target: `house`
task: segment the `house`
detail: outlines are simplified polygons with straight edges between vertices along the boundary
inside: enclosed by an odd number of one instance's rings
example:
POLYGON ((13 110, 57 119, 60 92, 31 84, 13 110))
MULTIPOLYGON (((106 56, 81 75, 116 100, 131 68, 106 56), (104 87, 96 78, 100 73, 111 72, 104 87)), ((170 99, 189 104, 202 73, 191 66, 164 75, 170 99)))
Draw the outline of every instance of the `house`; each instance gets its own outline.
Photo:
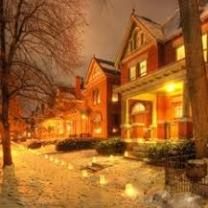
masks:
POLYGON ((90 124, 89 128, 90 130, 90 134, 94 137, 101 137, 105 138, 118 135, 120 134, 120 103, 118 93, 113 92, 115 88, 117 88, 120 84, 120 72, 114 68, 114 63, 109 61, 98 58, 94 56, 91 61, 88 70, 86 78, 84 84, 84 89, 83 94, 85 98, 87 107, 89 108, 89 118, 90 124))
MULTIPOLYGON (((135 11, 131 14, 125 36, 116 59, 116 68, 120 70, 121 76, 121 85, 114 91, 120 94, 121 98, 121 134, 122 138, 131 140, 140 138, 148 140, 155 139, 165 139, 192 138, 193 134, 189 99, 187 93, 186 77, 185 52, 183 41, 179 10, 178 10, 163 24, 159 24, 148 18, 135 14, 135 11)), ((202 41, 205 61, 207 61, 207 43, 208 21, 208 14, 206 6, 201 12, 202 28, 202 41)))
POLYGON ((37 126, 36 129, 36 137, 41 138, 56 138, 79 137, 86 137, 107 138, 112 136, 116 136, 120 134, 120 104, 118 94, 113 92, 113 89, 119 86, 120 80, 119 78, 120 72, 115 69, 113 62, 97 58, 94 55, 89 65, 86 78, 84 81, 79 77, 75 77, 75 87, 63 87, 57 86, 57 91, 52 106, 44 107, 41 114, 36 119, 37 126))

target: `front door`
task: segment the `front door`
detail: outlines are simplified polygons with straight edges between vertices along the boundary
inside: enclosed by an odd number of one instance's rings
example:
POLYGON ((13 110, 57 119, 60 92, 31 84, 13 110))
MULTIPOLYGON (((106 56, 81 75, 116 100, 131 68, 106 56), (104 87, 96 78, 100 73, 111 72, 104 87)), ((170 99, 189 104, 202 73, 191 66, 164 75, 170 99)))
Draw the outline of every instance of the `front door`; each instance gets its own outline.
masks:
POLYGON ((143 138, 147 139, 150 138, 151 135, 150 126, 152 123, 152 102, 150 101, 139 101, 135 102, 131 109, 130 115, 130 119, 132 127, 131 136, 133 138, 143 138))

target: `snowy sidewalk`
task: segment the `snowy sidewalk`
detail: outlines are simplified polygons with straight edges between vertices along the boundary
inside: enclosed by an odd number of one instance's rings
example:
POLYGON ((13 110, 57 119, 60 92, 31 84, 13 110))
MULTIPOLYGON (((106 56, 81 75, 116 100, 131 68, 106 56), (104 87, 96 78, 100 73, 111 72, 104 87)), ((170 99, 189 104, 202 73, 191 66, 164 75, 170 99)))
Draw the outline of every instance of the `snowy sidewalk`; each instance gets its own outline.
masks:
MULTIPOLYGON (((13 155, 15 167, 10 167, 2 171, 0 168, 0 208, 14 208, 18 207, 37 208, 59 208, 63 207, 70 208, 135 208, 142 208, 144 193, 148 190, 162 187, 162 183, 152 181, 152 176, 157 177, 161 182, 162 175, 161 170, 152 171, 149 167, 145 167, 142 163, 136 162, 132 162, 121 160, 121 163, 100 172, 110 178, 108 185, 99 185, 99 174, 91 174, 89 178, 83 178, 81 175, 81 171, 77 168, 70 170, 65 166, 56 165, 55 163, 45 158, 43 154, 38 155, 33 152, 13 146, 13 155), (139 196, 134 200, 127 197, 124 193, 124 189, 126 182, 130 182, 135 183, 138 190, 139 196), (125 170, 124 175, 121 173, 125 170)), ((70 155, 65 154, 65 155, 70 161, 70 155)), ((81 161, 82 161, 82 158, 77 158, 81 161)))

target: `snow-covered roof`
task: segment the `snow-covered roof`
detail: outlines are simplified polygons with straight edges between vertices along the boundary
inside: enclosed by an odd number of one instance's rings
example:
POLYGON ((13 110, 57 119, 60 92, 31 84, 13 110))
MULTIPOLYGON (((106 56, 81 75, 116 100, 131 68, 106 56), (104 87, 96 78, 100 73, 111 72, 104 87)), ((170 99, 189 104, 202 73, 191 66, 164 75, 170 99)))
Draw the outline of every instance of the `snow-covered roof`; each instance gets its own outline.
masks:
POLYGON ((162 26, 158 23, 157 23, 150 19, 146 17, 142 16, 134 15, 139 22, 146 26, 146 27, 157 40, 162 41, 163 41, 164 37, 163 31, 162 30, 162 26))
POLYGON ((115 66, 114 62, 108 61, 103 59, 97 58, 95 56, 95 59, 100 66, 102 70, 104 73, 108 73, 111 74, 116 75, 120 73, 115 67, 115 66))
MULTIPOLYGON (((175 36, 180 34, 181 32, 182 34, 181 23, 180 13, 179 9, 176 9, 173 15, 169 17, 167 21, 162 25, 162 28, 164 36, 164 41, 165 41, 169 40, 175 36)), ((206 6, 200 8, 201 15, 200 16, 202 22, 206 19, 208 18, 208 5, 204 5, 206 6)))

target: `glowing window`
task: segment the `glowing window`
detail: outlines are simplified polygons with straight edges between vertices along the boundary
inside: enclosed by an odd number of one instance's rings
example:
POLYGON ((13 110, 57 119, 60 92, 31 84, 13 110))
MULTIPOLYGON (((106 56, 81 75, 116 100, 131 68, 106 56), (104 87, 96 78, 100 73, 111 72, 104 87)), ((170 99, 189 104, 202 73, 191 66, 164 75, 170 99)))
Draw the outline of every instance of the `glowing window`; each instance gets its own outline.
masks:
POLYGON ((130 81, 131 81, 135 80, 137 75, 136 70, 136 66, 132 66, 131 68, 130 66, 129 73, 129 77, 130 81))
POLYGON ((140 76, 145 76, 147 73, 147 61, 145 60, 139 63, 140 72, 140 76))
POLYGON ((137 103, 137 105, 136 103, 132 110, 131 114, 133 115, 147 111, 146 110, 145 105, 141 103, 137 103))
POLYGON ((100 104, 101 103, 100 92, 98 89, 94 89, 96 90, 93 90, 93 95, 92 93, 93 97, 93 104, 100 104))
POLYGON ((185 58, 185 49, 184 45, 182 45, 176 48, 176 59, 177 61, 181 60, 185 58))
POLYGON ((207 34, 203 34, 202 38, 202 42, 203 50, 204 59, 207 63, 207 34))
POLYGON ((114 92, 114 91, 117 86, 115 85, 113 85, 112 90, 113 90, 112 95, 112 102, 116 103, 117 101, 118 103, 118 93, 114 92))
POLYGON ((182 105, 180 104, 178 104, 174 106, 174 118, 181 118, 182 116, 182 105))

